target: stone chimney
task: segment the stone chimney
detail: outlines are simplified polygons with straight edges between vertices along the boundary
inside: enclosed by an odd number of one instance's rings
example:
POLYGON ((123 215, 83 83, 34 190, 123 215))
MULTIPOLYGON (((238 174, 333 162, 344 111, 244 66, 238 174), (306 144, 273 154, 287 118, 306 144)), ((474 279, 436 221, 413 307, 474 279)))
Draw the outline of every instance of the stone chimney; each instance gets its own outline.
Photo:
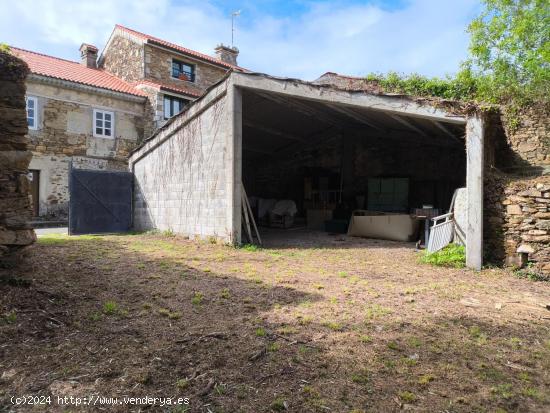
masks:
POLYGON ((226 46, 220 43, 215 49, 216 57, 224 62, 234 65, 237 65, 237 57, 239 53, 238 48, 226 46))
POLYGON ((89 44, 84 43, 80 46, 81 58, 81 64, 89 68, 97 68, 98 48, 94 46, 89 44))

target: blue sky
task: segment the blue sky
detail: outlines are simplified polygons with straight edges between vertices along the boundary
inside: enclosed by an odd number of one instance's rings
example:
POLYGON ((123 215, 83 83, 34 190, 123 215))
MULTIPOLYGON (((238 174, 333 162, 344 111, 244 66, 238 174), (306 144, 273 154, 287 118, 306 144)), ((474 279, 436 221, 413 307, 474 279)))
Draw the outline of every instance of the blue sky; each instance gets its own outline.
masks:
POLYGON ((274 75, 294 77, 312 80, 327 71, 359 76, 372 72, 386 72, 390 70, 406 73, 415 72, 430 76, 440 76, 456 72, 467 53, 468 37, 465 31, 467 24, 480 10, 479 0, 383 0, 361 1, 296 1, 252 0, 232 1, 210 0, 201 1, 165 0, 17 0, 10 5, 12 12, 0 14, 0 42, 73 60, 79 60, 78 48, 82 42, 90 43, 102 48, 116 23, 210 54, 218 43, 230 44, 231 38, 231 11, 242 10, 236 21, 235 45, 240 49, 239 64, 249 69, 274 75))

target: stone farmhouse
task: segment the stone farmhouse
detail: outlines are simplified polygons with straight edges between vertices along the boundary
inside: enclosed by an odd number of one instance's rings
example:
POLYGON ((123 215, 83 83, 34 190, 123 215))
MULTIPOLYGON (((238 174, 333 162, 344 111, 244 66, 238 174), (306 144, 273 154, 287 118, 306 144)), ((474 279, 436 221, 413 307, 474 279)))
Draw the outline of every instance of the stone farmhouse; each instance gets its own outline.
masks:
POLYGON ((82 44, 80 48, 81 62, 75 62, 13 47, 12 53, 26 62, 30 70, 27 80, 27 114, 30 143, 29 147, 33 155, 29 169, 34 216, 43 219, 64 220, 67 214, 69 197, 68 184, 69 168, 105 170, 126 170, 130 151, 189 103, 202 95, 207 88, 218 81, 230 70, 243 70, 237 66, 238 49, 219 45, 215 50, 215 58, 117 24, 102 52, 92 45, 82 44))

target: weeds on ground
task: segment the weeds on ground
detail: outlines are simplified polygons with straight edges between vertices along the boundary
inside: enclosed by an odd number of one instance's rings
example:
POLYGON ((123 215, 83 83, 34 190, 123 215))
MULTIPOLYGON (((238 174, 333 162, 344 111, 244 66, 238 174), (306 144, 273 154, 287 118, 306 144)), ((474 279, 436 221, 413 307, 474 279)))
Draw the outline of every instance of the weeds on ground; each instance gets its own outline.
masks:
POLYGON ((369 383, 369 375, 368 370, 364 369, 352 375, 352 382, 359 384, 366 385, 369 383))
POLYGON ((500 384, 491 388, 491 392, 499 397, 503 399, 508 399, 513 398, 514 394, 512 390, 512 385, 508 383, 503 383, 505 384, 500 384))
POLYGON ((199 292, 195 292, 191 301, 193 305, 198 305, 202 304, 203 300, 204 300, 204 296, 202 292, 198 291, 199 292))
POLYGON ((537 281, 550 282, 550 274, 546 275, 541 272, 535 268, 534 263, 530 262, 526 268, 521 269, 517 269, 512 273, 518 278, 522 278, 527 279, 533 281, 537 281))
POLYGON ((426 374, 421 376, 420 376, 418 380, 418 384, 422 385, 426 385, 434 380, 435 380, 435 376, 434 376, 430 374, 426 374))
POLYGON ((399 399, 406 403, 411 403, 415 402, 417 398, 415 394, 409 391, 401 391, 403 392, 399 392, 398 395, 399 399))
POLYGON ((9 312, 4 314, 2 317, 5 322, 9 324, 13 324, 15 323, 17 319, 17 315, 15 311, 16 310, 13 310, 9 312))
POLYGON ((437 266, 457 268, 461 268, 465 267, 465 250, 464 246, 456 244, 451 244, 446 247, 438 251, 431 253, 425 250, 420 259, 421 263, 429 264, 437 266))
POLYGON ((239 247, 239 248, 246 251, 253 252, 259 251, 261 248, 256 245, 252 244, 244 244, 239 247))
POLYGON ((102 316, 101 313, 97 312, 93 312, 89 317, 91 321, 98 321, 100 320, 102 316))
POLYGON ((103 305, 103 313, 107 315, 114 315, 118 310, 118 304, 114 301, 106 301, 103 305))
POLYGON ((469 333, 473 340, 474 339, 479 345, 483 345, 487 343, 487 335, 482 332, 478 326, 473 326, 469 328, 469 333))
POLYGON ((261 337, 263 337, 267 334, 265 329, 261 327, 260 327, 255 330, 255 332, 256 336, 261 337))
POLYGON ((181 318, 181 313, 176 311, 177 312, 173 312, 167 309, 163 308, 162 308, 158 310, 159 314, 170 319, 177 319, 181 318))
POLYGON ((334 331, 340 331, 344 328, 343 327, 340 323, 333 321, 324 321, 323 320, 322 325, 334 331))
POLYGON ((283 398, 279 397, 272 402, 270 406, 271 409, 277 412, 281 412, 286 410, 287 409, 286 405, 286 401, 283 398))
POLYGON ((189 381, 186 379, 182 378, 182 379, 177 380, 176 385, 177 388, 181 390, 182 390, 186 389, 189 385, 189 381))
POLYGON ((372 320, 386 315, 391 314, 392 310, 388 308, 382 306, 378 304, 372 304, 371 306, 367 307, 365 311, 366 319, 368 320, 372 320))

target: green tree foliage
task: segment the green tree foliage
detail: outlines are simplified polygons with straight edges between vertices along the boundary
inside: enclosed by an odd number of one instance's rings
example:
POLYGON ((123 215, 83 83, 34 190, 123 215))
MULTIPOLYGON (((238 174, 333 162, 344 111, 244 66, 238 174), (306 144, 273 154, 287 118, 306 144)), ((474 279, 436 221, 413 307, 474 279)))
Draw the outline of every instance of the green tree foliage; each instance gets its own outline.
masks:
POLYGON ((416 73, 405 75, 394 72, 390 72, 386 74, 379 74, 371 73, 365 78, 369 81, 373 81, 379 84, 385 92, 392 93, 400 93, 414 96, 439 97, 444 99, 461 100, 474 100, 477 98, 478 84, 478 79, 472 76, 471 70, 462 70, 458 75, 453 77, 449 76, 442 78, 435 77, 429 78, 416 73))
POLYGON ((464 71, 473 71, 480 80, 481 93, 492 100, 506 100, 522 97, 538 99, 548 99, 550 91, 550 0, 483 0, 485 8, 481 15, 472 21, 468 28, 471 37, 470 44, 470 59, 466 62, 464 71))
POLYGON ((471 36, 470 45, 470 56, 457 75, 443 78, 429 78, 418 74, 404 75, 393 72, 386 74, 368 74, 367 80, 375 81, 387 92, 400 93, 421 96, 434 96, 447 99, 464 100, 492 103, 510 103, 515 105, 531 101, 548 102, 550 98, 550 0, 483 0, 484 11, 470 23, 468 30, 471 36))

